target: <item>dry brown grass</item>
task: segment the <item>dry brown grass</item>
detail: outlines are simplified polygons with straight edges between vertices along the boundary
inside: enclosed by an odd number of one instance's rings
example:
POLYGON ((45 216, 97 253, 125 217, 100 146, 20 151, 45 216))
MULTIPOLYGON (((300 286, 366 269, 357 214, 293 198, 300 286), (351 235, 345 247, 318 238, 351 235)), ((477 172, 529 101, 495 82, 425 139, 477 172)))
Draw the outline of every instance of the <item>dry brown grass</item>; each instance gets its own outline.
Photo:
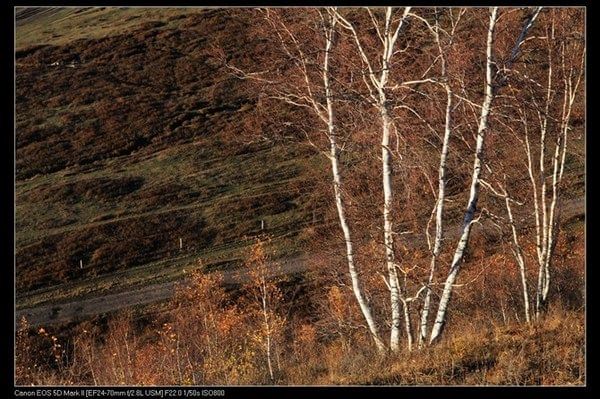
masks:
POLYGON ((433 347, 385 356, 378 355, 364 330, 359 329, 334 336, 324 335, 318 324, 297 319, 290 322, 274 350, 275 380, 271 382, 266 365, 262 330, 252 309, 239 307, 247 298, 235 299, 223 289, 216 274, 208 277, 197 274, 192 277, 192 284, 179 292, 176 310, 142 327, 128 315, 112 318, 104 329, 83 327, 57 353, 57 344, 64 342, 49 333, 26 335, 26 325, 18 332, 17 349, 17 384, 72 385, 207 385, 258 385, 262 384, 295 385, 581 385, 585 383, 585 333, 583 312, 554 306, 542 320, 531 325, 514 322, 490 327, 489 322, 481 318, 455 320, 454 333, 433 347))
POLYGON ((418 385, 581 385, 585 383, 584 341, 585 337, 583 315, 578 312, 553 309, 543 321, 530 326, 515 323, 507 326, 481 329, 479 324, 461 326, 462 334, 454 336, 437 346, 412 353, 403 353, 397 359, 390 358, 385 361, 381 368, 362 368, 349 379, 355 384, 418 385))
MULTIPOLYGON (((23 290, 68 280, 87 279, 178 252, 177 241, 157 242, 155 235, 181 237, 207 244, 227 242, 257 228, 257 210, 278 219, 292 226, 305 217, 301 212, 318 208, 319 203, 331 204, 331 186, 327 180, 308 185, 296 178, 313 159, 288 149, 276 163, 273 153, 285 147, 277 144, 272 152, 233 141, 242 131, 247 141, 256 129, 267 136, 282 125, 303 117, 283 107, 262 119, 247 110, 261 107, 254 91, 224 73, 210 49, 218 43, 240 68, 253 67, 252 51, 262 46, 250 32, 248 18, 217 10, 183 18, 175 25, 153 22, 123 34, 19 51, 17 55, 17 123, 18 233, 36 241, 17 251, 17 288, 23 290), (190 208, 126 219, 121 212, 150 211, 168 204, 186 206, 206 197, 218 197, 203 212, 189 213, 190 208), (91 208, 79 220, 40 212, 70 202, 91 208), (43 215, 46 230, 85 223, 84 229, 65 229, 54 235, 39 235, 36 221, 43 215), (82 64, 71 71, 47 67, 54 59, 67 62, 78 55, 82 64), (294 196, 273 189, 293 178, 296 184, 285 186, 294 196), (56 184, 57 180, 72 176, 76 184, 56 184), (109 206, 126 198, 123 209, 109 206), (200 179, 207 168, 220 170, 200 179), (81 258, 89 269, 75 268, 81 258), (211 43, 204 38, 206 32, 215 34, 211 43), (195 156, 186 156, 182 149, 193 149, 195 156), (170 176, 187 176, 185 183, 170 176), (32 199, 40 205, 27 209, 32 199), (97 178, 80 180, 86 173, 97 178)), ((384 357, 375 354, 349 289, 343 289, 345 273, 338 274, 337 281, 320 279, 303 304, 306 314, 316 300, 321 313, 293 317, 284 325, 276 353, 277 375, 272 379, 265 368, 263 335, 256 312, 243 294, 226 292, 217 276, 192 275, 173 303, 174 311, 142 324, 125 315, 93 329, 80 327, 69 335, 32 332, 24 325, 17 336, 17 381, 24 384, 404 384, 582 384, 584 380, 584 324, 581 310, 583 279, 583 235, 558 243, 552 296, 555 307, 534 326, 522 325, 517 270, 502 242, 482 235, 472 237, 461 278, 465 286, 456 290, 444 340, 431 348, 384 357)), ((368 296, 379 307, 376 316, 384 324, 388 294, 378 274, 383 252, 378 242, 380 210, 372 201, 381 196, 370 140, 373 133, 367 128, 343 160, 348 174, 348 213, 357 234, 357 257, 368 296)), ((419 231, 429 214, 428 187, 419 167, 397 175, 397 209, 404 228, 419 231)), ((463 204, 467 189, 469 163, 461 162, 470 151, 456 139, 449 162, 448 192, 453 204, 463 204)), ((420 138, 408 160, 435 169, 436 155, 421 139, 421 126, 416 124, 403 134, 420 138)), ((403 268, 427 267, 429 256, 419 239, 415 245, 401 240, 403 268)), ((467 39, 455 54, 463 63, 465 76, 479 76, 470 84, 480 88, 481 70, 467 39)), ((327 247, 335 247, 336 231, 302 233, 327 247)), ((343 264, 343 256, 323 259, 323 268, 335 274, 333 263, 343 264)), ((458 205, 448 208, 448 225, 459 219, 463 209, 458 205)), ((462 34, 475 38, 478 27, 467 26, 462 34)), ((490 136, 490 148, 497 148, 501 135, 490 136)), ((442 253, 441 261, 447 265, 450 253, 442 253)), ((481 207, 493 203, 483 195, 481 207)))

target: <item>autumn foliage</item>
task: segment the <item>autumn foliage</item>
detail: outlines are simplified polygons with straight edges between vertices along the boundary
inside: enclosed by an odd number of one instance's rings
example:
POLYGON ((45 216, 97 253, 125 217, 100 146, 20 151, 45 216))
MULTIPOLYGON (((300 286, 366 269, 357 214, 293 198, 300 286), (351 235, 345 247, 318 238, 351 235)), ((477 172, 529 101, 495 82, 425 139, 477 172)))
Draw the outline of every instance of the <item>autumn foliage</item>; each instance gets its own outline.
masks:
MULTIPOLYGON (((28 195, 65 201, 71 197, 111 202, 111 195, 147 202, 153 208, 186 202, 167 222, 162 216, 146 217, 144 226, 161 235, 179 227, 185 240, 206 247, 252 232, 236 273, 215 271, 200 264, 185 265, 185 278, 178 284, 171 301, 155 308, 134 310, 60 328, 33 328, 23 319, 16 334, 16 383, 21 384, 148 385, 438 384, 517 385, 580 385, 585 383, 584 213, 575 208, 585 191, 583 166, 585 41, 582 36, 584 12, 578 9, 502 9, 498 19, 487 9, 450 10, 425 7, 404 26, 388 67, 368 60, 377 60, 386 9, 343 9, 337 18, 320 10, 237 10, 210 14, 212 19, 191 18, 190 23, 215 29, 230 23, 252 40, 252 52, 240 52, 242 37, 230 43, 221 35, 203 48, 204 77, 213 83, 201 93, 214 105, 215 115, 230 106, 241 117, 213 125, 204 113, 185 125, 178 119, 162 120, 159 112, 144 101, 150 123, 173 132, 166 137, 145 126, 129 126, 120 151, 156 151, 194 136, 190 129, 206 125, 211 132, 219 130, 220 155, 252 156, 266 142, 274 153, 291 141, 334 163, 333 185, 329 163, 302 158, 310 184, 296 181, 284 191, 230 200, 216 206, 213 213, 245 215, 217 226, 185 212, 195 198, 173 194, 185 190, 177 183, 151 192, 143 179, 95 179, 86 186, 77 185, 33 190, 28 195), (276 214, 300 208, 309 222, 287 221, 308 256, 300 274, 274 253, 284 244, 257 228, 254 213, 263 206, 276 214), (425 292, 431 293, 431 323, 448 287, 452 292, 442 334, 427 342, 418 342, 425 292), (379 97, 374 96, 372 67, 390 71, 379 97), (551 280, 543 303, 534 304, 543 279, 551 280), (327 69, 321 65, 324 45, 334 43, 327 69), (353 27, 358 28, 365 52, 356 51, 353 27), (377 325, 384 345, 377 345, 369 319, 377 325), (400 308, 389 295, 396 287, 401 291, 400 308), (316 82, 330 72, 331 87, 316 82), (445 184, 445 196, 439 200, 438 178, 445 184), (350 22, 333 35, 332 23, 350 22), (335 115, 326 119, 324 109, 333 104, 335 115), (432 240, 439 222, 438 251, 432 240), (390 164, 382 169, 382 146, 390 164), (391 346, 394 329, 401 345, 391 346), (442 166, 440 160, 445 146, 450 148, 442 166), (389 138, 381 145, 382 124, 389 138), (460 268, 458 279, 445 279, 460 268), (216 70, 222 79, 205 75, 216 70), (446 95, 454 101, 447 110, 446 95), (330 32, 325 43, 321 31, 330 32)), ((83 249, 68 229, 19 251, 20 262, 30 265, 17 273, 20 288, 37 288, 45 271, 57 271, 51 281, 70 280, 110 272, 175 254, 180 249, 141 233, 141 228, 125 219, 94 225, 82 233, 83 249), (63 261, 43 258, 55 249, 76 259, 90 253, 89 269, 69 272, 63 261), (107 235, 129 236, 143 251, 124 245, 94 247, 97 239, 107 235)), ((94 113, 111 116, 103 126, 86 126, 76 139, 81 146, 105 128, 113 132, 126 123, 131 109, 120 116, 116 105, 105 99, 94 113)), ((146 78, 169 93, 198 67, 182 67, 174 53, 163 61, 176 73, 153 71, 146 78)), ((46 150, 27 144, 36 131, 28 124, 16 150, 21 158, 46 150)), ((47 171, 42 164, 17 164, 21 179, 47 171)), ((87 164, 111 150, 98 147, 88 159, 79 157, 56 165, 87 164)), ((258 185, 269 179, 288 181, 284 171, 274 169, 252 181, 258 185)), ((284 161, 301 153, 291 149, 277 153, 284 161)), ((20 57, 32 63, 50 49, 20 57)), ((151 35, 150 40, 176 40, 164 32, 151 35)), ((387 21, 399 23, 401 12, 392 15, 387 21)), ((64 120, 69 129, 75 129, 76 121, 64 120)), ((186 96, 186 109, 197 106, 186 96)), ((196 195, 208 200, 212 190, 196 195)), ((139 76, 128 68, 123 76, 139 76)), ((55 141, 57 132, 46 132, 55 141)))

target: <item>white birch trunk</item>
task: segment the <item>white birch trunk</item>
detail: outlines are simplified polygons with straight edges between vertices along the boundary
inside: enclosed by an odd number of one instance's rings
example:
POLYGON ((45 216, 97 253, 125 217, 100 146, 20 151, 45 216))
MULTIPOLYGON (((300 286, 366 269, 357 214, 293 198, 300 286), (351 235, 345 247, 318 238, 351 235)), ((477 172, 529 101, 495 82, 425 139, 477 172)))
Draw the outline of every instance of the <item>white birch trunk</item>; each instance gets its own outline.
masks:
POLYGON ((411 8, 406 7, 402 16, 395 29, 392 29, 392 7, 386 7, 385 14, 385 27, 382 35, 375 22, 376 28, 383 46, 381 54, 381 72, 378 77, 372 64, 363 47, 353 24, 340 15, 337 10, 333 10, 334 17, 340 21, 343 27, 351 32, 362 60, 368 71, 368 79, 364 79, 375 107, 379 113, 381 120, 381 147, 383 198, 383 230, 385 253, 385 261, 388 274, 387 284, 390 291, 391 322, 390 335, 390 349, 396 353, 400 348, 400 322, 401 318, 400 303, 404 299, 399 283, 394 250, 394 242, 392 212, 393 197, 392 180, 393 169, 392 164, 392 154, 389 146, 391 131, 393 123, 386 94, 386 87, 388 82, 390 62, 394 54, 394 47, 401 29, 411 8))
POLYGON ((265 345, 267 361, 268 369, 271 381, 274 382, 274 374, 272 365, 271 346, 271 328, 269 320, 268 310, 266 297, 267 293, 266 292, 265 282, 263 279, 262 284, 261 292, 262 296, 262 309, 264 325, 266 340, 265 345))
POLYGON ((324 56, 321 72, 322 86, 313 83, 309 73, 311 62, 307 60, 306 56, 298 46, 299 41, 283 22, 278 23, 273 20, 269 19, 269 9, 266 10, 267 18, 271 24, 280 28, 282 32, 275 30, 280 39, 283 50, 296 63, 305 85, 299 91, 306 91, 299 95, 295 93, 280 93, 276 97, 290 104, 310 108, 326 126, 329 143, 329 156, 333 181, 334 195, 339 222, 343 233, 346 250, 346 259, 353 292, 371 335, 379 352, 383 352, 387 349, 379 334, 370 306, 364 296, 354 258, 354 251, 351 231, 346 214, 346 208, 343 200, 341 168, 339 156, 338 134, 336 125, 332 99, 332 91, 330 83, 330 56, 334 43, 335 26, 338 20, 337 7, 327 8, 327 14, 317 10, 321 19, 325 43, 324 56), (322 87, 325 92, 325 103, 315 95, 315 87, 322 87), (285 43, 284 36, 288 38, 293 42, 295 47, 288 47, 285 43))
POLYGON ((405 331, 407 338, 407 349, 412 352, 413 343, 412 328, 410 316, 410 308, 409 301, 405 300, 402 298, 404 318, 405 330, 405 331))
MULTIPOLYGON (((438 17, 436 17, 434 28, 425 20, 423 20, 433 35, 438 48, 439 57, 441 66, 441 76, 443 80, 442 85, 446 93, 446 102, 444 132, 438 170, 438 188, 436 201, 433 212, 435 212, 435 235, 430 266, 430 271, 426 285, 424 286, 425 294, 420 322, 419 337, 419 349, 426 343, 427 339, 430 309, 431 305, 432 286, 437 266, 437 262, 441 249, 443 241, 443 217, 445 197, 446 173, 446 167, 452 124, 452 119, 451 115, 454 95, 448 80, 446 57, 439 34, 440 30, 438 17)), ((453 22, 450 37, 452 42, 458 21, 453 22)), ((465 10, 460 10, 458 16, 459 20, 465 10)), ((429 235, 428 229, 426 234, 429 235)))
POLYGON ((538 262, 539 266, 538 273, 538 284, 536 294, 536 318, 539 316, 544 306, 543 295, 544 288, 546 285, 546 273, 545 269, 548 244, 548 219, 547 196, 547 192, 545 164, 546 138, 549 106, 551 101, 552 73, 552 69, 551 56, 549 56, 549 65, 547 95, 546 102, 541 129, 540 142, 539 176, 541 187, 540 199, 541 203, 541 211, 542 228, 540 241, 541 245, 540 252, 538 256, 538 262))
MULTIPOLYGON (((536 306, 536 316, 538 318, 547 305, 551 278, 551 267, 557 236, 559 219, 556 212, 560 201, 560 186, 564 170, 571 113, 581 79, 583 75, 585 50, 581 54, 581 69, 574 84, 573 80, 573 67, 567 72, 565 68, 565 50, 563 44, 561 62, 563 70, 563 102, 560 120, 560 130, 557 137, 552 162, 552 194, 549 205, 545 195, 542 198, 544 214, 542 230, 542 255, 539 259, 540 266, 538 278, 538 284, 536 306)), ((540 178, 544 179, 542 189, 545 194, 545 176, 542 163, 540 160, 540 178)), ((546 146, 545 140, 540 141, 540 159, 542 159, 546 146)), ((548 116, 546 112, 542 129, 544 139, 546 123, 548 116)), ((554 22, 553 20, 551 40, 554 41, 554 22)), ((548 94, 551 90, 551 80, 549 77, 548 86, 548 94)), ((552 53, 549 51, 549 64, 552 62, 552 53)), ((546 109, 547 111, 550 95, 548 95, 546 109)))
MULTIPOLYGON (((392 28, 392 7, 386 7, 383 35, 379 32, 379 28, 375 26, 383 46, 380 56, 381 72, 377 77, 373 64, 365 52, 354 26, 334 9, 333 13, 336 19, 341 22, 342 26, 351 32, 361 59, 368 71, 368 79, 364 79, 375 107, 380 115, 382 127, 381 149, 382 161, 382 181, 384 197, 383 216, 384 241, 386 265, 388 276, 387 284, 390 291, 391 319, 390 338, 390 349, 394 352, 399 351, 401 313, 400 308, 401 301, 405 303, 397 274, 394 245, 392 209, 393 201, 392 176, 393 172, 392 155, 390 148, 390 138, 393 122, 390 114, 388 100, 386 94, 386 87, 388 83, 390 63, 394 53, 395 45, 402 27, 410 10, 410 6, 405 8, 402 16, 395 29, 392 28)), ((412 335, 409 330, 408 344, 410 349, 412 345, 412 335)), ((410 329, 410 324, 406 327, 410 329)))
POLYGON ((450 271, 445 282, 437 313, 430 337, 430 343, 434 342, 440 335, 444 326, 446 318, 446 313, 455 280, 458 274, 465 250, 467 246, 477 204, 479 192, 479 182, 483 156, 485 134, 488 126, 488 119, 494 95, 492 77, 492 61, 493 39, 494 32, 497 16, 498 8, 494 7, 491 11, 487 38, 486 57, 486 77, 485 96, 483 101, 478 130, 472 176, 470 194, 467 207, 464 218, 461 236, 456 248, 454 256, 450 267, 450 271))
POLYGON ((381 107, 381 116, 383 125, 382 134, 382 161, 383 181, 384 203, 383 218, 384 216, 384 238, 386 265, 388 272, 388 280, 390 292, 391 312, 390 349, 394 352, 399 351, 400 323, 401 318, 400 307, 400 290, 395 261, 393 229, 392 214, 391 216, 393 195, 392 188, 392 167, 391 152, 389 148, 391 122, 385 105, 381 107))
POLYGON ((530 323, 531 319, 530 304, 526 271, 526 263, 522 248, 519 242, 517 230, 512 211, 511 202, 513 202, 508 193, 506 187, 507 177, 505 173, 504 178, 504 187, 499 183, 500 187, 500 191, 495 190, 491 184, 487 183, 483 180, 480 181, 483 184, 497 196, 503 199, 505 203, 505 207, 511 232, 513 249, 512 247, 511 250, 519 268, 524 306, 524 311, 526 322, 530 323))
POLYGON ((391 60, 400 29, 411 7, 406 7, 402 18, 394 32, 392 32, 392 7, 386 7, 385 27, 383 39, 383 52, 381 58, 382 70, 379 79, 372 79, 375 84, 375 88, 378 94, 378 107, 381 118, 382 128, 382 181, 384 197, 383 217, 384 221, 384 240, 386 263, 390 293, 391 318, 390 341, 390 349, 394 352, 399 351, 401 313, 400 312, 401 300, 404 306, 405 322, 405 328, 407 335, 407 349, 412 350, 412 334, 407 304, 404 299, 399 282, 396 265, 394 245, 392 210, 393 203, 392 174, 393 176, 392 155, 390 148, 390 136, 393 123, 389 112, 386 88, 388 81, 391 60))
MULTIPOLYGON (((548 75, 545 108, 542 115, 539 111, 538 116, 541 121, 540 126, 540 150, 539 165, 540 193, 539 197, 541 204, 541 235, 537 238, 538 246, 538 282, 536 292, 536 307, 535 311, 536 319, 540 317, 541 313, 545 307, 547 295, 547 287, 549 287, 549 266, 548 262, 551 256, 550 251, 552 240, 550 236, 552 234, 550 226, 553 222, 553 216, 549 214, 547 194, 545 162, 545 155, 547 147, 546 139, 550 104, 552 101, 553 65, 552 43, 548 44, 548 75)), ((552 22, 550 41, 554 42, 554 20, 552 22)), ((556 173, 556 156, 554 158, 555 171, 556 173)), ((552 203, 556 202, 553 194, 552 203)), ((558 142, 556 149, 558 151, 558 142)))
POLYGON ((447 83, 444 85, 447 95, 447 99, 445 119, 445 128, 438 172, 438 192, 436 206, 436 229, 429 275, 426 288, 420 324, 419 347, 422 347, 427 338, 430 308, 432 291, 431 287, 436 269, 437 259, 441 250, 443 235, 443 214, 445 197, 446 169, 447 158, 449 147, 449 142, 451 131, 451 111, 453 95, 450 87, 447 83))
POLYGON ((344 203, 342 196, 342 179, 339 170, 339 148, 337 142, 337 134, 334 121, 334 115, 331 90, 329 76, 329 57, 333 42, 333 38, 335 19, 333 19, 331 28, 326 36, 326 43, 323 70, 323 80, 326 96, 327 120, 328 134, 330 145, 330 159, 332 171, 335 200, 339 220, 343 233, 346 246, 346 257, 354 295, 358 303, 362 313, 367 323, 369 330, 379 352, 385 352, 385 345, 380 336, 377 325, 373 317, 371 309, 363 295, 355 265, 354 258, 353 244, 351 235, 351 231, 347 221, 344 203))
POLYGON ((515 258, 517 262, 519 269, 521 280, 524 309, 525 318, 527 323, 530 323, 530 304, 526 272, 526 264, 522 249, 520 245, 510 203, 510 199, 506 192, 504 198, 513 241, 515 258))
POLYGON ((385 351, 385 345, 380 337, 377 326, 372 315, 371 309, 364 298, 362 292, 359 281, 359 277, 355 267, 353 245, 351 233, 345 214, 345 207, 343 202, 341 190, 342 180, 339 171, 339 151, 335 136, 335 130, 331 125, 330 136, 330 156, 334 186, 334 192, 338 216, 343 233, 346 246, 346 257, 354 294, 369 328, 371 334, 379 351, 381 352, 385 351))
POLYGON ((543 226, 541 225, 540 214, 541 214, 540 207, 544 206, 538 195, 538 189, 535 176, 534 177, 533 157, 529 141, 528 130, 526 125, 527 121, 525 119, 525 149, 527 156, 527 164, 529 177, 532 187, 535 220, 536 234, 536 250, 538 262, 538 272, 536 296, 535 309, 535 317, 539 318, 539 307, 541 301, 540 294, 540 288, 542 284, 542 280, 543 276, 541 272, 540 261, 542 258, 542 232, 543 226))

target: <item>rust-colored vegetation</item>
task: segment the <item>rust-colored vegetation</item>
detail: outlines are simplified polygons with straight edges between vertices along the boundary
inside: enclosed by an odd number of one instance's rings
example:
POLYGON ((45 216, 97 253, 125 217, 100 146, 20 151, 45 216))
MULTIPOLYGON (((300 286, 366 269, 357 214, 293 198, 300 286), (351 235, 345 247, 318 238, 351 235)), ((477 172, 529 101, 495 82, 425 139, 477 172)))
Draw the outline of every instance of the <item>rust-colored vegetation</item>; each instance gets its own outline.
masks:
MULTIPOLYGON (((87 36, 65 27, 100 10, 79 10, 44 42, 28 24, 17 25, 16 78, 16 276, 17 306, 56 300, 74 301, 104 285, 117 289, 182 276, 172 300, 59 325, 31 325, 19 319, 16 334, 16 383, 20 385, 452 385, 585 385, 585 215, 581 203, 585 194, 584 149, 585 98, 580 85, 570 115, 556 220, 548 298, 540 316, 526 322, 521 276, 503 199, 482 186, 473 228, 455 285, 443 335, 435 344, 417 345, 423 291, 432 261, 432 241, 446 95, 437 83, 395 88, 388 93, 395 125, 392 138, 394 247, 395 268, 411 309, 401 324, 414 326, 411 335, 401 328, 401 350, 377 353, 349 277, 345 239, 340 228, 328 155, 330 147, 323 120, 309 108, 282 101, 282 96, 321 78, 321 28, 316 10, 281 9, 265 18, 265 11, 226 9, 144 11, 101 14, 107 19, 87 36), (309 62, 305 75, 280 46, 303 50, 309 62), (306 262, 286 275, 286 262, 302 253, 306 262), (299 41, 272 33, 282 20, 299 41), (238 266, 235 282, 224 280, 238 266), (110 25, 122 15, 122 28, 110 25)), ((528 175, 523 125, 532 144, 539 145, 543 116, 548 115, 548 151, 561 144, 563 91, 578 74, 585 45, 575 31, 583 26, 582 9, 549 9, 541 14, 515 70, 498 88, 485 147, 483 178, 485 184, 510 190, 532 308, 535 300, 539 252, 530 185, 548 183, 545 199, 552 199, 551 168, 533 179, 528 175), (554 76, 548 97, 545 89, 551 65, 554 76), (561 39, 532 46, 552 33, 561 39)), ((360 73, 364 67, 348 32, 337 37, 331 64, 344 204, 361 288, 386 343, 390 336, 390 293, 382 226, 383 199, 379 115, 370 103, 360 73)), ((450 87, 455 95, 446 171, 442 245, 431 284, 433 304, 438 303, 463 223, 470 186, 476 135, 483 93, 488 9, 468 9, 444 46, 450 87)), ((438 72, 438 48, 425 26, 415 20, 405 27, 391 71, 392 81, 407 81, 438 72)), ((525 14, 504 13, 495 37, 494 54, 499 64, 508 60, 525 14)), ((343 14, 362 30, 368 57, 375 57, 380 40, 370 18, 382 18, 385 13, 346 9, 343 14)), ((429 22, 438 21, 450 32, 455 16, 427 8, 416 11, 429 22)), ((326 95, 316 83, 311 94, 320 102, 326 95)), ((541 155, 536 146, 529 155, 535 159, 541 155)))

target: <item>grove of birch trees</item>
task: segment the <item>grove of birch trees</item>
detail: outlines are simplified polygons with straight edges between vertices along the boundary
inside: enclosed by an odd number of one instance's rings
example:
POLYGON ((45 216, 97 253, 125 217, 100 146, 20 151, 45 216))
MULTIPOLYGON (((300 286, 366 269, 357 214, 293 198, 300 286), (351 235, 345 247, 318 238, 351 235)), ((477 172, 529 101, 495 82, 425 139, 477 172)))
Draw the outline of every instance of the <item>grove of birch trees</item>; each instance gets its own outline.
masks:
MULTIPOLYGON (((185 236, 190 240, 207 225, 206 236, 231 228, 231 241, 211 241, 186 264, 171 300, 60 325, 37 326, 22 317, 15 333, 15 382, 24 385, 230 385, 275 384, 562 385, 585 383, 585 259, 586 9, 579 7, 408 7, 228 8, 169 18, 167 24, 146 23, 132 40, 120 44, 129 55, 132 44, 154 35, 161 51, 176 44, 158 69, 170 65, 178 79, 193 76, 185 90, 173 88, 177 104, 188 101, 190 109, 206 105, 208 133, 184 125, 198 141, 182 143, 165 174, 178 169, 179 156, 187 160, 174 182, 193 176, 201 186, 207 181, 224 196, 201 214, 221 213, 228 223, 202 222, 185 236), (210 74, 210 86, 197 90, 210 74), (190 60, 179 55, 194 51, 190 60)), ((176 119, 194 114, 157 101, 158 109, 176 119)), ((95 77, 97 66, 90 61, 77 67, 95 77)), ((57 53, 67 50, 42 46, 31 51, 57 53)), ((164 190, 170 192, 196 187, 172 184, 164 190)), ((22 56, 32 70, 49 70, 22 56)), ((185 213, 190 206, 167 203, 169 207, 185 213)), ((132 161, 153 155, 140 150, 132 161)), ((148 67, 131 74, 140 78, 149 71, 148 67)), ((102 39, 87 42, 109 48, 102 39)), ((44 182, 39 192, 53 193, 44 182)), ((162 149, 157 159, 167 165, 162 149)))
POLYGON ((553 255, 560 223, 561 191, 574 117, 577 112, 580 130, 585 60, 583 13, 581 9, 525 8, 349 8, 259 10, 256 15, 265 22, 255 31, 276 48, 264 68, 248 71, 226 63, 232 74, 260 88, 266 108, 286 105, 307 110, 310 119, 295 124, 309 142, 329 159, 332 195, 343 239, 348 283, 373 342, 380 351, 398 351, 403 338, 409 351, 416 340, 419 347, 438 341, 452 311, 452 295, 459 282, 475 224, 492 223, 510 239, 510 253, 519 271, 521 286, 513 288, 521 293, 524 319, 527 323, 544 316, 552 281, 553 255), (410 251, 397 249, 413 246, 415 241, 427 244, 429 266, 410 266, 410 251), (364 286, 374 278, 387 289, 389 299, 374 299, 364 286), (524 228, 534 225, 535 251, 530 255, 521 243, 524 228), (379 249, 357 257, 357 251, 368 251, 357 239, 379 249), (491 200, 480 206, 482 189, 491 200), (459 233, 446 238, 450 225, 459 233), (447 216, 447 205, 451 200, 454 212, 447 216), (462 202, 462 216, 457 217, 458 202, 462 202), (535 279, 528 275, 535 261, 535 279), (370 177, 359 177, 367 170, 370 177))

